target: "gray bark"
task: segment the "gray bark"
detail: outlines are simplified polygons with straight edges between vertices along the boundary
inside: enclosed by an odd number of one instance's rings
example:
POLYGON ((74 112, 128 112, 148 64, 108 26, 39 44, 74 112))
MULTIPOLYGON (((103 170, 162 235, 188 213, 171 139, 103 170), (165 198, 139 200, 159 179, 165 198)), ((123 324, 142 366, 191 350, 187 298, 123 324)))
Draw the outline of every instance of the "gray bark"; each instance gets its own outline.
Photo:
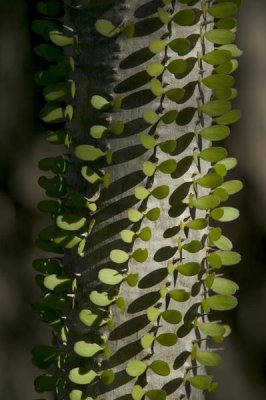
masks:
MULTIPOLYGON (((187 242, 193 239, 202 240, 207 231, 189 231, 189 237, 176 229, 185 218, 190 216, 190 208, 184 204, 188 201, 188 194, 193 193, 192 180, 200 172, 193 162, 184 174, 174 177, 157 171, 153 179, 148 179, 141 173, 143 161, 158 159, 158 165, 169 157, 159 149, 147 151, 140 145, 140 133, 154 131, 153 127, 145 125, 142 119, 143 110, 147 108, 154 110, 183 109, 187 107, 196 107, 200 94, 197 84, 193 95, 185 103, 177 105, 166 98, 155 98, 144 104, 143 99, 148 95, 149 83, 139 84, 140 75, 134 78, 135 74, 142 73, 150 62, 164 62, 165 57, 170 61, 180 57, 169 49, 152 57, 147 48, 151 39, 165 37, 166 41, 199 33, 201 20, 191 27, 182 27, 173 23, 170 34, 166 25, 147 35, 142 35, 141 30, 151 28, 155 22, 153 13, 142 18, 141 12, 152 8, 155 1, 149 3, 145 0, 131 0, 127 8, 119 1, 107 1, 111 5, 100 10, 97 2, 92 1, 80 11, 70 11, 67 15, 67 21, 79 34, 81 42, 77 68, 73 75, 77 88, 74 119, 69 126, 75 139, 80 143, 90 141, 88 130, 95 122, 94 117, 95 113, 90 104, 92 94, 115 94, 125 81, 132 77, 122 93, 125 107, 120 111, 105 116, 114 120, 122 120, 127 128, 121 137, 109 136, 103 144, 110 148, 113 153, 113 163, 103 169, 110 174, 111 183, 108 189, 102 188, 98 202, 99 208, 95 215, 96 224, 88 239, 88 245, 83 260, 73 254, 65 256, 65 268, 83 274, 79 280, 79 291, 73 317, 76 322, 70 324, 71 346, 75 341, 90 337, 91 332, 78 321, 78 312, 85 308, 92 309, 88 294, 93 290, 107 290, 98 280, 98 272, 102 267, 121 268, 110 261, 109 254, 112 249, 123 249, 131 252, 138 248, 147 248, 150 258, 143 264, 130 259, 128 265, 129 273, 139 273, 140 284, 132 288, 125 282, 121 284, 119 295, 125 299, 127 310, 123 315, 116 304, 109 307, 114 325, 110 332, 105 325, 100 332, 106 336, 112 353, 108 362, 103 355, 98 356, 99 370, 112 368, 117 376, 113 385, 93 384, 84 390, 89 395, 93 389, 93 399, 123 400, 130 399, 130 394, 136 379, 131 378, 124 372, 128 362, 134 360, 145 360, 149 363, 155 360, 168 361, 172 373, 166 377, 161 377, 148 369, 145 378, 138 380, 145 390, 164 388, 168 394, 167 399, 172 400, 181 399, 202 400, 204 396, 201 391, 183 386, 182 379, 187 367, 191 367, 190 354, 193 340, 197 339, 191 325, 200 309, 197 304, 204 298, 203 286, 198 287, 198 278, 179 275, 174 278, 167 277, 148 288, 144 278, 151 278, 156 270, 162 271, 169 261, 179 262, 180 254, 177 248, 178 239, 182 238, 187 242), (151 241, 146 242, 136 239, 133 246, 126 246, 119 234, 122 229, 131 229, 132 225, 126 216, 129 208, 142 210, 160 207, 161 215, 155 223, 145 219, 134 227, 135 231, 149 225, 153 233, 151 241), (91 33, 94 22, 100 18, 110 19, 116 24, 130 20, 138 22, 140 35, 128 40, 122 35, 115 39, 94 38, 91 33), (161 317, 158 323, 152 324, 146 319, 146 308, 160 304, 160 311, 167 309, 178 309, 187 320, 177 325, 167 324, 161 317), (152 349, 142 349, 139 343, 142 335, 155 329, 156 334, 176 332, 180 338, 174 347, 165 347, 156 342, 152 349), (139 202, 134 196, 134 188, 139 185, 156 187, 164 184, 170 187, 170 196, 162 201, 149 197, 147 204, 139 202), (176 288, 192 291, 192 297, 182 304, 159 297, 160 285, 167 283, 169 290, 176 288)), ((205 116, 200 122, 197 111, 190 122, 182 126, 175 123, 167 125, 160 122, 156 128, 160 141, 171 139, 177 140, 178 147, 175 155, 170 157, 180 161, 192 157, 194 149, 199 147, 194 135, 188 146, 184 145, 190 134, 211 123, 205 116)), ((182 87, 190 82, 199 80, 199 70, 197 64, 185 78, 178 80, 166 70, 162 80, 169 88, 182 87)), ((204 248, 200 253, 192 254, 183 251, 184 261, 201 261, 204 256, 204 248)), ((89 189, 81 178, 77 183, 75 173, 68 178, 89 195, 89 189)), ((199 39, 193 49, 186 57, 197 57, 197 52, 202 53, 202 46, 199 39)), ((208 162, 201 164, 201 176, 208 172, 208 162)), ((175 12, 186 7, 178 3, 173 6, 175 12)), ((196 210, 196 217, 204 217, 206 212, 196 210)), ((208 90, 204 92, 204 102, 208 101, 210 94, 208 90)), ((205 373, 201 367, 188 373, 205 373)), ((198 345, 205 347, 204 341, 198 345)), ((208 145, 203 141, 203 148, 208 145)), ((204 194, 202 189, 198 195, 204 194)))

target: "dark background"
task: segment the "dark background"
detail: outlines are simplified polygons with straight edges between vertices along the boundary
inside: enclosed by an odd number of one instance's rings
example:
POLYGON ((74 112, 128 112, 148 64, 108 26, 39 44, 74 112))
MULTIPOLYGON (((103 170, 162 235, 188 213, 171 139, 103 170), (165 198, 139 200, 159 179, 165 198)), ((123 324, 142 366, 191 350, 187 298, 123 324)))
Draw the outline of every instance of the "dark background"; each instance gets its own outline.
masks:
MULTIPOLYGON (((43 127, 39 122, 38 115, 42 102, 40 90, 33 82, 33 75, 38 69, 39 60, 33 54, 32 47, 38 39, 31 34, 30 27, 34 15, 35 1, 27 0, 0 0, 0 122, 1 126, 0 143, 0 251, 1 255, 0 286, 0 398, 11 400, 29 400, 39 397, 34 394, 33 379, 40 372, 31 365, 31 348, 36 344, 49 343, 49 332, 45 325, 40 322, 30 305, 39 296, 31 263, 38 255, 34 241, 39 230, 47 225, 47 220, 36 209, 37 202, 44 198, 43 192, 38 186, 37 181, 40 174, 37 165, 39 160, 58 150, 46 143, 43 127)), ((240 284, 239 307, 227 316, 233 328, 233 334, 225 341, 222 366, 212 371, 221 383, 220 389, 209 397, 213 400, 265 400, 266 396, 266 229, 266 135, 266 5, 265 0, 244 0, 239 16, 238 44, 245 51, 236 77, 239 93, 237 105, 242 110, 243 118, 233 129, 227 144, 230 154, 238 158, 239 164, 233 175, 243 180, 245 188, 231 203, 240 209, 241 217, 237 222, 228 224, 226 231, 243 257, 242 265, 230 268, 230 276, 240 284)))

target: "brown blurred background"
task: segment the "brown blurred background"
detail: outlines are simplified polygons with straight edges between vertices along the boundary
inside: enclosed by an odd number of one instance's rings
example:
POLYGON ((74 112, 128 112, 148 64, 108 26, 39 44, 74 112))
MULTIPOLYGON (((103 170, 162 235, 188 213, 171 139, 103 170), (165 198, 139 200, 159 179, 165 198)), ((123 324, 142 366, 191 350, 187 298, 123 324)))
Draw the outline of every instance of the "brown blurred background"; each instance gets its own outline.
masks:
MULTIPOLYGON (((39 159, 57 151, 46 143, 44 129, 37 116, 42 103, 41 91, 33 82, 34 73, 41 67, 40 60, 32 53, 32 47, 39 40, 31 34, 31 22, 35 17, 35 1, 25 0, 0 0, 0 122, 1 126, 0 143, 0 249, 1 257, 0 282, 0 398, 11 400, 31 400, 41 396, 34 395, 33 380, 39 371, 31 365, 31 348, 36 344, 49 343, 49 331, 31 308, 31 304, 39 295, 30 261, 39 255, 33 243, 39 230, 48 223, 36 208, 36 203, 45 197, 37 182, 40 173, 37 166, 39 159)), ((209 397, 213 400, 265 400, 266 396, 266 209, 266 26, 266 0, 244 0, 239 16, 238 44, 244 51, 239 70, 236 75, 239 94, 236 104, 242 110, 243 118, 233 129, 227 144, 230 154, 238 158, 239 164, 233 175, 243 180, 246 188, 230 202, 241 210, 241 219, 225 228, 234 242, 236 250, 242 253, 243 259, 241 265, 230 269, 230 276, 240 284, 239 307, 227 316, 233 328, 233 334, 225 341, 222 366, 213 371, 221 383, 220 389, 209 397)))

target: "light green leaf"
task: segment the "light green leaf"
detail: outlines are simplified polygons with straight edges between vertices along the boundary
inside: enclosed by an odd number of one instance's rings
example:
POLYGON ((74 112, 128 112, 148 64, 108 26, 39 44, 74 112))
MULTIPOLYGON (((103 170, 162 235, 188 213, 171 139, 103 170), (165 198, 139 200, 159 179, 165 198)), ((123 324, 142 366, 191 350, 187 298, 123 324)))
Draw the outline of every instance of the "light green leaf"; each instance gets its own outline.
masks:
POLYGON ((89 327, 95 326, 96 327, 102 326, 102 325, 106 324, 107 321, 103 319, 97 314, 93 314, 91 310, 85 309, 84 309, 80 311, 79 316, 80 321, 85 325, 89 327))
POLYGON ((81 368, 75 368, 69 371, 69 378, 71 382, 81 385, 87 385, 94 381, 97 376, 97 374, 94 370, 90 370, 81 368))
POLYGON ((215 220, 217 220, 223 222, 229 222, 234 220, 238 218, 239 216, 239 212, 236 208, 230 207, 221 207, 211 211, 213 212, 211 212, 210 216, 215 220))
POLYGON ((219 256, 219 255, 214 252, 209 254, 208 253, 207 259, 211 267, 215 269, 220 269, 222 266, 222 262, 219 256))
POLYGON ((214 120, 217 124, 224 125, 229 125, 237 122, 241 117, 241 112, 238 110, 232 110, 219 117, 214 119, 214 120))
POLYGON ((79 341, 75 343, 74 348, 75 353, 82 357, 93 357, 98 353, 104 349, 96 343, 88 343, 84 341, 79 341))
POLYGON ((120 29, 114 26, 110 21, 104 19, 100 19, 96 21, 95 27, 97 31, 97 32, 106 37, 110 38, 115 36, 120 33, 120 29))
POLYGON ((201 210, 208 210, 216 207, 220 204, 220 200, 217 196, 213 195, 206 195, 193 200, 193 204, 195 208, 197 208, 201 210))
POLYGON ((81 170, 81 174, 83 178, 87 181, 92 184, 96 184, 97 182, 102 181, 103 178, 96 173, 96 172, 89 167, 85 166, 83 166, 81 170))
POLYGON ((105 384, 103 385, 110 385, 114 382, 115 378, 115 375, 113 371, 114 370, 108 369, 104 371, 103 372, 100 377, 102 382, 105 384))
POLYGON ((150 194, 149 189, 148 191, 145 187, 139 186, 141 187, 136 187, 134 193, 135 197, 139 200, 143 200, 147 198, 150 194))
POLYGON ((191 384, 194 387, 201 390, 207 390, 210 388, 212 381, 212 377, 205 375, 197 375, 189 378, 188 380, 191 384))
POLYGON ((79 390, 75 390, 75 389, 71 391, 69 395, 69 400, 93 400, 92 397, 89 396, 88 398, 87 396, 85 397, 83 396, 83 392, 79 390))
POLYGON ((219 277, 215 277, 214 281, 211 287, 212 290, 216 293, 223 295, 234 295, 237 291, 239 288, 239 287, 236 283, 231 280, 224 278, 219 277))
POLYGON ((121 264, 127 262, 129 258, 129 254, 123 250, 115 249, 116 250, 111 250, 110 254, 110 258, 114 263, 121 264))
POLYGON ((108 131, 106 127, 104 126, 99 125, 95 125, 90 128, 90 136, 91 136, 96 139, 99 139, 106 135, 106 134, 108 131))
POLYGON ((232 309, 236 307, 238 303, 237 299, 236 298, 232 296, 223 295, 217 294, 219 295, 213 295, 202 302, 209 308, 216 311, 227 311, 232 309))
POLYGON ((199 219, 192 220, 188 222, 186 222, 185 226, 190 229, 195 230, 200 230, 206 228, 208 226, 208 222, 207 220, 203 218, 199 218, 199 219))
POLYGON ((177 335, 173 333, 163 333, 156 337, 156 341, 162 345, 168 347, 173 346, 177 343, 178 339, 177 335))
POLYGON ((225 44, 229 44, 235 41, 235 33, 225 29, 218 29, 220 28, 212 30, 211 30, 205 33, 205 36, 207 40, 215 44, 223 45, 225 44))
POLYGON ((211 141, 219 141, 224 139, 229 136, 230 132, 230 130, 227 126, 219 125, 215 125, 205 128, 198 133, 204 138, 211 141))
POLYGON ((56 225, 60 228, 64 230, 71 231, 76 231, 84 227, 87 221, 85 217, 82 217, 79 215, 74 214, 66 213, 67 214, 59 215, 56 220, 56 225))
POLYGON ((134 239, 135 235, 135 232, 134 232, 130 230, 123 230, 120 232, 120 236, 122 240, 126 243, 132 243, 134 239))
POLYGON ((177 310, 171 310, 169 309, 161 313, 162 318, 167 322, 171 324, 178 324, 181 322, 182 318, 182 314, 177 310))
POLYGON ((50 31, 49 34, 50 39, 52 43, 60 47, 71 46, 73 46, 74 42, 74 37, 70 37, 65 35, 63 32, 57 31, 50 31))
POLYGON ((144 217, 143 213, 139 212, 139 211, 134 209, 130 209, 129 211, 128 209, 128 219, 132 222, 136 222, 140 221, 144 217))
POLYGON ((213 100, 200 106, 200 110, 208 115, 213 117, 222 115, 228 112, 231 108, 231 104, 229 101, 223 100, 213 100))
POLYGON ((210 322, 208 323, 200 323, 199 322, 198 327, 202 333, 211 337, 222 336, 224 335, 225 331, 225 330, 224 326, 216 323, 212 323, 210 322))
POLYGON ((80 145, 75 148, 75 156, 81 160, 86 161, 95 161, 104 156, 107 154, 100 149, 90 145, 80 145))
POLYGON ((141 339, 141 345, 143 349, 150 348, 155 338, 153 334, 149 333, 148 333, 144 335, 143 335, 141 339))
POLYGON ((218 162, 222 160, 227 157, 228 153, 226 149, 222 147, 214 147, 214 146, 203 150, 200 154, 200 157, 204 160, 210 162, 218 162))
POLYGON ((157 141, 150 135, 146 133, 142 133, 140 137, 141 143, 142 144, 144 148, 148 149, 148 150, 153 148, 157 145, 157 141))
POLYGON ((223 3, 216 4, 211 7, 207 10, 209 14, 215 18, 227 18, 232 16, 236 13, 237 9, 237 5, 232 2, 221 2, 223 3))
POLYGON ((152 371, 161 376, 168 376, 170 373, 170 368, 167 362, 160 360, 156 360, 151 363, 150 367, 152 370, 152 371))
POLYGON ((72 279, 66 278, 68 277, 64 277, 54 274, 52 274, 45 277, 43 283, 46 288, 52 291, 61 291, 70 290, 71 288, 72 283, 72 279))
POLYGON ((230 88, 234 85, 235 81, 235 80, 231 75, 221 74, 213 74, 203 79, 202 81, 206 87, 213 89, 219 89, 230 88))
POLYGON ((197 350, 196 355, 196 360, 201 364, 205 366, 211 367, 218 366, 221 362, 221 357, 216 353, 208 351, 203 351, 197 350))
POLYGON ((224 29, 228 29, 230 30, 236 28, 237 21, 236 18, 226 17, 228 18, 225 18, 221 19, 214 23, 217 28, 224 29))
POLYGON ((139 385, 134 385, 131 394, 133 400, 141 400, 143 397, 145 393, 145 392, 141 386, 139 385))
POLYGON ((164 70, 164 66, 162 64, 158 63, 152 63, 148 65, 146 69, 148 74, 149 75, 153 77, 157 77, 161 75, 162 74, 164 70))
POLYGON ((208 53, 203 56, 203 60, 207 63, 213 65, 220 65, 225 63, 229 61, 232 57, 232 55, 230 51, 226 50, 214 50, 208 53))
POLYGON ((158 318, 160 314, 160 310, 157 308, 153 307, 149 307, 147 310, 147 317, 150 322, 155 322, 158 318))
POLYGON ((218 248, 222 250, 232 250, 233 246, 232 242, 226 237, 222 235, 221 236, 218 240, 213 240, 213 244, 218 248))
POLYGON ((47 123, 60 123, 64 121, 65 120, 64 109, 53 104, 49 104, 49 103, 41 109, 40 116, 41 120, 47 123))
POLYGON ((159 53, 164 50, 165 47, 167 43, 159 39, 152 39, 149 45, 149 49, 152 53, 156 54, 159 53))
POLYGON ((235 44, 224 44, 226 45, 222 45, 221 48, 222 50, 229 51, 231 53, 232 57, 240 57, 243 53, 243 51, 238 48, 235 44))
POLYGON ((104 307, 109 305, 115 301, 115 299, 114 298, 110 298, 108 293, 106 292, 104 292, 92 291, 89 296, 90 299, 92 303, 98 306, 104 307))
POLYGON ((97 95, 93 95, 91 99, 91 105, 96 109, 100 111, 102 111, 108 109, 110 106, 110 104, 108 100, 107 101, 104 97, 97 95))
POLYGON ((168 12, 162 8, 159 8, 157 9, 158 15, 163 24, 168 24, 171 19, 171 18, 168 12))
POLYGON ((143 111, 143 118, 147 123, 151 125, 155 124, 159 121, 160 117, 155 111, 148 109, 147 109, 143 111))
POLYGON ((189 262, 178 266, 176 268, 182 275, 187 276, 194 276, 198 274, 201 268, 199 263, 195 262, 189 262))
POLYGON ((98 275, 98 279, 102 282, 109 285, 116 285, 122 282, 124 278, 119 272, 113 269, 105 268, 104 268, 100 270, 98 275))
MULTIPOLYGON (((215 71, 220 74, 231 74, 238 69, 239 65, 239 64, 238 60, 234 59, 231 59, 231 60, 225 63, 220 65, 215 68, 215 71)), ((230 52, 231 56, 233 55, 230 52)))
POLYGON ((115 134, 116 135, 120 135, 124 132, 125 126, 123 122, 124 121, 121 121, 117 120, 116 122, 115 120, 110 128, 111 132, 115 134))
POLYGON ((239 180, 229 180, 231 181, 224 182, 220 187, 226 190, 229 195, 233 195, 233 194, 237 193, 242 190, 243 186, 242 182, 239 180))
POLYGON ((168 292, 168 293, 170 297, 174 300, 178 302, 183 302, 187 301, 190 297, 190 293, 183 289, 174 289, 168 292))
POLYGON ((203 177, 196 180, 196 183, 201 186, 207 188, 214 188, 218 186, 223 182, 223 178, 219 175, 214 173, 209 173, 203 176, 203 177))
POLYGON ((241 261, 241 257, 239 253, 232 251, 217 251, 217 253, 221 259, 222 260, 222 264, 228 266, 237 264, 241 261))
POLYGON ((152 93, 156 96, 160 96, 164 93, 164 89, 160 80, 155 78, 153 78, 150 82, 150 89, 152 93))
POLYGON ((136 377, 140 376, 146 371, 147 367, 147 366, 144 362, 140 361, 132 361, 127 364, 126 371, 129 376, 136 377))
POLYGON ((156 166, 156 165, 149 161, 145 161, 143 164, 143 173, 147 176, 153 176, 155 172, 157 167, 156 166))

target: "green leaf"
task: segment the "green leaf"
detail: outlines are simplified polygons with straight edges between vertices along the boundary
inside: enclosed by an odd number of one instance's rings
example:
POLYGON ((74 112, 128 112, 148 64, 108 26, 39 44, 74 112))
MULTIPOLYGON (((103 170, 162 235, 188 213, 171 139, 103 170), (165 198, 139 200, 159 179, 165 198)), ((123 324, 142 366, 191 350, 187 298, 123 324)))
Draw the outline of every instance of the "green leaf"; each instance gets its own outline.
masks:
MULTIPOLYGON (((231 59, 231 60, 223 64, 216 67, 215 70, 217 73, 222 74, 231 74, 238 69, 239 65, 239 64, 238 60, 234 59, 231 59)), ((231 56, 233 55, 230 52, 231 56)))
POLYGON ((41 44, 39 45, 34 47, 34 50, 36 54, 40 57, 44 58, 46 61, 51 62, 58 61, 61 55, 61 50, 57 47, 53 45, 49 44, 41 44))
POLYGON ((89 396, 88 398, 87 396, 85 397, 83 396, 83 392, 79 390, 72 390, 69 395, 69 399, 72 400, 93 400, 92 397, 89 396))
MULTIPOLYGON (((231 280, 224 278, 219 277, 215 277, 214 281, 211 287, 211 291, 212 290, 216 293, 223 295, 234 295, 237 291, 239 288, 239 287, 236 283, 231 280)), ((215 335, 218 336, 220 335, 215 335)))
POLYGON ((64 109, 54 104, 49 104, 49 103, 41 109, 40 116, 41 120, 47 123, 60 123, 64 121, 65 119, 64 113, 64 109))
MULTIPOLYGON (((191 45, 189 40, 184 38, 178 38, 173 40, 169 43, 169 47, 175 52, 179 55, 184 55, 188 53, 191 49, 191 45)), ((184 61, 183 66, 185 63, 186 68, 181 72, 177 72, 180 73, 184 73, 187 67, 187 62, 184 60, 181 61, 184 61)), ((175 63, 180 60, 175 60, 170 63, 170 64, 175 63)), ((176 74, 176 72, 174 72, 172 73, 176 74)), ((170 70, 170 69, 168 70, 171 72, 170 70)))
POLYGON ((237 193, 242 190, 243 186, 242 182, 239 180, 232 180, 225 182, 219 187, 225 189, 226 191, 229 195, 233 195, 233 194, 237 193))
POLYGON ((59 356, 60 352, 56 348, 49 346, 36 346, 32 351, 33 358, 33 362, 38 368, 45 369, 49 368, 49 366, 56 362, 59 356))
POLYGON ((182 318, 182 314, 177 310, 171 310, 169 309, 161 313, 162 318, 167 322, 171 324, 178 324, 181 322, 182 318))
POLYGON ((225 166, 227 170, 230 170, 234 168, 237 164, 237 159, 232 157, 227 157, 229 158, 226 158, 220 161, 219 164, 225 166))
POLYGON ((170 100, 177 103, 184 97, 185 93, 185 89, 181 88, 173 88, 175 89, 171 89, 165 92, 166 97, 170 100))
POLYGON ((190 229, 196 230, 200 230, 206 228, 208 226, 208 222, 207 220, 203 218, 199 218, 199 219, 192 220, 188 222, 186 222, 185 226, 190 229))
POLYGON ((219 125, 215 125, 205 128, 198 133, 204 138, 211 141, 219 141, 224 139, 229 136, 230 132, 230 130, 227 126, 219 125))
POLYGON ((207 257, 208 261, 212 268, 216 269, 220 269, 222 266, 222 262, 219 256, 219 255, 214 252, 212 253, 210 253, 207 257))
POLYGON ((176 13, 174 17, 173 16, 173 21, 177 24, 181 26, 191 26, 195 24, 197 20, 198 13, 196 9, 185 9, 176 13))
POLYGON ((80 145, 75 148, 75 156, 81 160, 86 161, 95 161, 104 156, 107 154, 100 149, 90 145, 80 145))
POLYGON ((162 8, 159 8, 157 9, 158 15, 163 24, 168 24, 171 19, 171 18, 168 12, 162 8))
POLYGON ((144 241, 149 241, 151 239, 152 235, 151 229, 148 227, 146 227, 144 228, 140 231, 138 235, 140 239, 142 239, 144 241))
POLYGON ((104 268, 100 270, 98 275, 98 279, 102 282, 109 285, 116 285, 122 282, 124 278, 119 272, 113 269, 105 268, 104 268))
POLYGON ((209 323, 200 323, 199 322, 198 327, 202 333, 211 337, 222 336, 223 336, 225 332, 225 328, 223 326, 216 323, 211 323, 211 322, 209 323))
POLYGON ((205 366, 211 367, 218 366, 221 362, 221 357, 216 353, 208 351, 203 351, 197 350, 196 355, 196 360, 201 364, 205 366))
POLYGON ((38 393, 49 392, 54 391, 55 389, 59 378, 54 376, 48 375, 41 375, 36 378, 34 382, 35 389, 38 393))
POLYGON ((128 209, 128 219, 132 222, 137 222, 141 220, 142 218, 143 220, 144 215, 140 212, 139 211, 134 209, 130 209, 129 211, 128 209))
POLYGON ((214 23, 217 28, 224 29, 228 29, 230 30, 236 28, 237 21, 236 18, 226 17, 228 18, 225 18, 221 19, 214 23))
POLYGON ((241 112, 238 110, 232 110, 219 117, 214 119, 215 122, 220 125, 229 125, 237 122, 241 117, 241 112))
POLYGON ((198 252, 203 248, 202 243, 198 240, 193 240, 183 245, 183 249, 191 253, 196 253, 198 252))
POLYGON ((108 306, 109 305, 114 302, 115 299, 114 298, 110 298, 108 293, 106 292, 104 292, 92 291, 89 296, 91 302, 96 305, 102 307, 108 306))
POLYGON ((174 300, 178 302, 183 302, 187 301, 190 297, 190 293, 183 289, 174 289, 168 292, 168 293, 170 297, 174 300))
POLYGON ((114 26, 110 21, 104 19, 100 19, 96 21, 95 26, 96 29, 98 33, 99 33, 103 36, 110 38, 111 38, 119 34, 120 33, 120 29, 114 26))
POLYGON ((152 63, 147 66, 146 70, 148 74, 149 75, 153 77, 157 77, 161 75, 162 74, 164 70, 164 66, 162 64, 158 63, 152 63))
POLYGON ((216 4, 211 7, 207 10, 209 14, 215 18, 227 18, 232 16, 236 13, 237 9, 237 5, 231 2, 221 2, 223 3, 216 4))
POLYGON ((164 199, 169 195, 169 186, 165 185, 162 185, 157 187, 151 192, 152 196, 159 200, 164 199))
POLYGON ((231 241, 226 237, 222 235, 218 240, 213 240, 213 244, 218 248, 222 250, 231 250, 233 247, 233 245, 231 241))
POLYGON ((211 240, 213 241, 217 240, 221 237, 222 233, 222 232, 221 228, 217 227, 216 228, 212 228, 209 233, 208 235, 211 240))
POLYGON ((82 177, 87 181, 92 184, 96 184, 97 182, 102 181, 102 177, 98 175, 95 171, 93 171, 90 167, 84 166, 83 168, 82 166, 81 173, 82 177))
POLYGON ((214 147, 214 146, 203 150, 200 154, 200 157, 204 160, 210 162, 218 162, 222 160, 227 157, 228 154, 226 149, 222 147, 214 147))
POLYGON ((231 44, 235 39, 235 33, 225 29, 213 29, 215 30, 211 30, 205 33, 205 36, 207 40, 215 44, 223 45, 226 44, 231 44))
POLYGON ((76 231, 84 227, 87 221, 85 217, 82 217, 79 215, 67 213, 68 214, 59 215, 56 220, 56 225, 60 228, 64 230, 71 231, 76 231))
POLYGON ((168 71, 175 75, 183 74, 187 69, 188 68, 188 64, 186 60, 182 59, 178 59, 170 62, 167 67, 168 71))
POLYGON ((177 335, 173 333, 163 333, 156 337, 156 341, 160 344, 168 347, 173 346, 177 343, 178 339, 177 335))
POLYGON ((217 253, 221 259, 223 265, 228 266, 237 264, 241 261, 241 257, 239 253, 232 251, 218 251, 217 253))
POLYGON ((170 159, 163 161, 158 167, 158 168, 162 173, 169 174, 173 173, 176 169, 177 165, 177 163, 175 159, 170 159))
POLYGON ((123 250, 115 249, 116 250, 111 250, 110 254, 110 258, 114 263, 121 264, 127 262, 129 258, 129 254, 123 250))
POLYGON ((176 268, 182 275, 187 276, 194 276, 198 274, 201 268, 200 264, 196 262, 189 262, 178 266, 176 268))
POLYGON ((136 187, 134 193, 135 197, 139 200, 143 200, 147 198, 150 194, 149 190, 148 190, 144 187, 143 187, 139 186, 141 187, 136 187))
POLYGON ((59 31, 54 30, 49 33, 49 36, 52 43, 60 47, 71 46, 73 46, 74 42, 74 37, 70 37, 65 35, 64 33, 59 31))
POLYGON ((93 370, 90 370, 82 368, 75 368, 71 370, 70 369, 69 376, 70 381, 76 384, 83 385, 87 385, 94 381, 98 374, 93 370))
POLYGON ((74 348, 75 353, 82 357, 93 357, 98 353, 104 349, 96 343, 88 343, 84 341, 79 341, 75 343, 74 348))
POLYGON ((168 376, 170 373, 170 368, 167 362, 160 360, 156 360, 151 363, 150 367, 152 370, 152 371, 161 376, 168 376))
POLYGON ((66 83, 61 83, 61 82, 54 85, 50 85, 45 87, 43 91, 43 94, 47 102, 48 101, 60 101, 64 99, 68 96, 70 95, 69 85, 66 83))
POLYGON ((148 253, 147 249, 139 249, 141 248, 137 249, 133 252, 132 256, 135 260, 136 261, 140 263, 142 263, 146 261, 148 257, 148 253))
POLYGON ((220 200, 217 196, 213 195, 206 195, 193 200, 193 204, 195 208, 197 208, 201 210, 208 210, 216 207, 220 204, 220 200))
POLYGON ((212 211, 210 215, 213 219, 218 221, 225 222, 229 222, 234 220, 238 218, 239 216, 239 212, 236 208, 230 207, 222 207, 212 210, 212 211))
POLYGON ((132 361, 127 364, 126 371, 129 376, 136 377, 140 376, 146 371, 147 367, 147 366, 144 362, 140 361, 132 361))
POLYGON ((210 388, 212 381, 212 377, 205 375, 197 375, 189 378, 188 379, 188 380, 191 384, 194 387, 201 390, 207 390, 210 388))
POLYGON ((164 50, 165 47, 167 43, 162 40, 158 39, 152 39, 150 42, 149 46, 149 50, 153 53, 155 54, 159 53, 164 50))
POLYGON ((231 53, 232 57, 240 57, 243 53, 243 51, 238 48, 235 44, 224 44, 226 45, 222 45, 221 48, 222 50, 229 51, 231 53))
POLYGON ((211 189, 219 186, 223 182, 223 178, 219 175, 214 173, 208 173, 201 178, 196 180, 196 183, 201 186, 206 188, 210 188, 211 189))
POLYGON ((153 334, 149 333, 146 334, 141 337, 141 345, 143 349, 150 348, 152 344, 153 343, 155 338, 153 334))
POLYGON ((150 209, 145 215, 147 219, 149 219, 151 221, 155 221, 159 219, 160 215, 160 209, 159 207, 155 207, 155 208, 150 209))
POLYGON ((213 74, 203 79, 202 81, 206 87, 213 89, 219 89, 230 88, 234 85, 235 81, 233 77, 231 75, 221 74, 213 74))
POLYGON ((109 369, 107 370, 106 370, 102 373, 100 377, 102 382, 106 385, 110 385, 114 382, 115 378, 115 374, 114 374, 113 370, 109 369))
POLYGON ((208 115, 213 117, 222 115, 228 112, 231 108, 231 104, 229 101, 223 100, 213 100, 200 106, 200 110, 208 115))
POLYGON ((159 143, 160 150, 168 154, 170 154, 174 152, 177 146, 177 144, 176 140, 169 140, 159 143))
POLYGON ((150 82, 150 89, 152 93, 156 96, 160 96, 164 93, 164 89, 160 80, 155 78, 153 78, 150 82))
POLYGON ((213 65, 220 65, 225 63, 229 61, 232 57, 232 55, 230 51, 226 50, 214 50, 208 53, 203 56, 203 60, 207 63, 213 65))
POLYGON ((159 121, 160 117, 159 116, 155 111, 148 109, 147 109, 143 111, 143 118, 145 121, 146 122, 151 125, 155 124, 159 121))
POLYGON ((117 120, 116 122, 115 120, 110 128, 111 132, 115 134, 116 135, 120 135, 124 132, 125 126, 123 122, 124 121, 121 121, 117 120))
POLYGON ((148 150, 153 148, 157 145, 157 141, 150 135, 146 133, 142 133, 140 137, 141 143, 142 144, 144 148, 148 149, 148 150))
POLYGON ((166 396, 167 396, 166 392, 163 390, 155 389, 151 389, 153 390, 150 390, 145 393, 147 397, 151 400, 166 400, 166 396))
POLYGON ((174 122, 175 121, 178 114, 178 110, 174 109, 176 110, 171 110, 166 112, 162 117, 162 122, 166 124, 170 124, 174 122))
POLYGON ((129 286, 133 287, 136 286, 139 280, 139 274, 129 274, 126 278, 126 282, 127 282, 129 286))
POLYGON ((215 311, 227 311, 232 309, 236 307, 238 303, 237 299, 236 298, 232 296, 223 295, 217 294, 219 295, 214 295, 208 298, 203 301, 207 306, 209 308, 215 311))

